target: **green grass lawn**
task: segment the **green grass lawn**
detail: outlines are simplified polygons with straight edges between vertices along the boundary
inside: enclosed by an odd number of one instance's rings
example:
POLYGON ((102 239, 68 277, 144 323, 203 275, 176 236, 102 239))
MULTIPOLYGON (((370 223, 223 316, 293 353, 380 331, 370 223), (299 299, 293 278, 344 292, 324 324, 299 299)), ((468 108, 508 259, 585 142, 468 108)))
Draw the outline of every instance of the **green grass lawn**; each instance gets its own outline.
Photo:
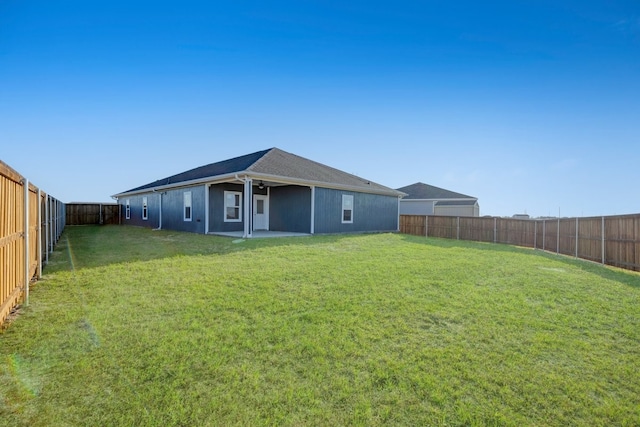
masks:
POLYGON ((536 251, 505 246, 424 238, 393 234, 306 237, 236 241, 227 238, 126 227, 67 227, 41 281, 31 289, 30 303, 0 336, 0 425, 21 426, 368 425, 431 425, 640 426, 640 275, 536 251))

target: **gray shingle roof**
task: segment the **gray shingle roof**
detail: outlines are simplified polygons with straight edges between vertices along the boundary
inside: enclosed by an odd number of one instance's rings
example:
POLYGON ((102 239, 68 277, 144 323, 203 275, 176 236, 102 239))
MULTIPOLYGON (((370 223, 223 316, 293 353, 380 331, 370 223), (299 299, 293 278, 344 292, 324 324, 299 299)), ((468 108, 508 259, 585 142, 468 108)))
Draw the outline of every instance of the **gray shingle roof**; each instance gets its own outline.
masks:
POLYGON ((238 173, 244 171, 270 151, 269 149, 230 159, 198 167, 184 172, 143 185, 124 192, 126 193, 163 186, 194 180, 233 173, 238 173))
POLYGON ((395 190, 325 165, 284 151, 277 148, 271 148, 242 156, 210 164, 196 168, 120 193, 120 195, 158 187, 176 185, 184 182, 203 179, 232 174, 262 174, 285 178, 306 183, 322 183, 332 186, 351 187, 357 191, 381 193, 397 196, 402 194, 395 190))
POLYGON ((414 184, 396 189, 407 194, 404 200, 411 199, 471 199, 477 200, 477 198, 437 187, 419 182, 414 184))

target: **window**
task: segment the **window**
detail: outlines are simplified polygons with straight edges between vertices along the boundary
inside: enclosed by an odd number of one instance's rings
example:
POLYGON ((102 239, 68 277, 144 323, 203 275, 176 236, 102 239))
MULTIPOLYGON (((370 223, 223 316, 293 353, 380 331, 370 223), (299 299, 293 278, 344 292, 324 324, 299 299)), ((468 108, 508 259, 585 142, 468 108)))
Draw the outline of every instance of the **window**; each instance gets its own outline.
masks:
POLYGON ((353 223, 353 207, 354 195, 342 195, 342 223, 353 223))
POLYGON ((148 218, 148 201, 146 196, 144 196, 142 200, 142 218, 143 220, 147 220, 148 218))
POLYGON ((242 222, 242 216, 241 203, 242 193, 238 192, 224 191, 224 203, 225 211, 224 222, 242 222))
POLYGON ((183 217, 184 221, 191 221, 192 219, 192 194, 190 191, 184 193, 184 210, 183 208, 184 215, 183 217))
POLYGON ((125 206, 125 217, 128 221, 130 218, 130 212, 131 214, 130 205, 130 200, 128 199, 126 199, 125 206))

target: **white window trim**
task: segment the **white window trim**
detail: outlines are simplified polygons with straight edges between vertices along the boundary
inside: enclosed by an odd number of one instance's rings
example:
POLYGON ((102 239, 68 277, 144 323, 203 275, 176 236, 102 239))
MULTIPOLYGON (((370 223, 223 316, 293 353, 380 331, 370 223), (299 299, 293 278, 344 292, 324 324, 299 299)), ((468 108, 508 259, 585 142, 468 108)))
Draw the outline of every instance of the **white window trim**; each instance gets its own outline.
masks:
POLYGON ((183 220, 187 222, 191 222, 192 220, 193 215, 192 200, 192 191, 188 191, 183 193, 183 220), (189 215, 187 218, 187 206, 189 209, 189 215))
POLYGON ((142 219, 144 220, 148 220, 148 200, 147 196, 143 196, 142 201, 142 219))
POLYGON ((242 192, 232 191, 224 191, 224 203, 223 216, 224 222, 242 222, 243 215, 242 214, 242 202, 243 198, 242 196, 242 192), (238 219, 227 219, 227 209, 228 207, 238 208, 238 219), (239 206, 227 206, 227 196, 230 195, 238 196, 239 206))
POLYGON ((126 199, 125 204, 125 219, 129 220, 131 218, 130 199, 126 199))
POLYGON ((352 195, 343 194, 342 197, 341 221, 344 224, 349 224, 353 223, 354 217, 354 196, 352 195), (345 220, 344 218, 344 214, 346 210, 348 210, 345 205, 347 200, 351 200, 351 219, 349 220, 345 220))

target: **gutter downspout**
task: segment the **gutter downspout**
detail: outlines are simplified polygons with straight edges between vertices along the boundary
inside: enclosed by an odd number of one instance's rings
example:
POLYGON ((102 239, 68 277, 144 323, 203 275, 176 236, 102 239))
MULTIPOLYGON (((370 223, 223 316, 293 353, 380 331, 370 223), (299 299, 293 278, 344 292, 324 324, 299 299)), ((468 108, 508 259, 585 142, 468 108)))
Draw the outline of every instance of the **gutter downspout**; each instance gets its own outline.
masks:
MULTIPOLYGON (((155 231, 162 230, 162 197, 164 193, 165 192, 159 192, 159 224, 157 228, 153 229, 155 231)), ((158 191, 155 188, 153 191, 154 193, 158 191)))
POLYGON ((403 196, 398 196, 397 208, 398 212, 397 221, 397 232, 400 232, 400 222, 401 208, 400 204, 402 197, 403 196))

